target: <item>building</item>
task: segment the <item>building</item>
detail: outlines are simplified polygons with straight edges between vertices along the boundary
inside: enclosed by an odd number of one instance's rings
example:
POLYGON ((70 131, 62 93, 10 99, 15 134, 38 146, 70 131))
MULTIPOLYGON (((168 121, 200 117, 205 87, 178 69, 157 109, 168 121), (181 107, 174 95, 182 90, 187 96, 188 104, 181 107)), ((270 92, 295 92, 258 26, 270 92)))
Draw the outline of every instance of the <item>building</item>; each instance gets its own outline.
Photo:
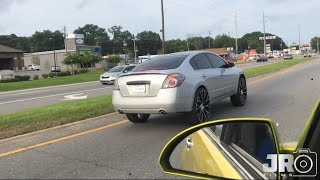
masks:
POLYGON ((23 51, 9 47, 1 45, 0 46, 0 70, 21 70, 24 66, 24 62, 22 58, 23 56, 23 51))
POLYGON ((95 53, 100 54, 101 50, 101 46, 95 46, 85 45, 84 39, 84 35, 80 34, 68 34, 66 38, 65 43, 66 48, 61 50, 49 51, 41 52, 25 53, 24 56, 24 64, 27 65, 32 64, 36 64, 40 65, 40 69, 43 70, 50 70, 53 65, 55 64, 59 66, 60 66, 61 70, 65 70, 69 68, 63 63, 63 62, 67 55, 67 53, 77 53, 82 54, 87 52, 90 53, 95 53))

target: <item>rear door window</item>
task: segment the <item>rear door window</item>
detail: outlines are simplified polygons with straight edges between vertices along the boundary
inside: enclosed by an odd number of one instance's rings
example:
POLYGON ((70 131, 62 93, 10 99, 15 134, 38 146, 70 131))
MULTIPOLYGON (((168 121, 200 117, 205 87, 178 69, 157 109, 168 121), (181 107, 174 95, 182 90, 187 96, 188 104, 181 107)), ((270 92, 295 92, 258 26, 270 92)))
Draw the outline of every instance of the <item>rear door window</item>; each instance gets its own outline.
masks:
MULTIPOLYGON (((197 68, 197 69, 201 70, 202 69, 211 69, 212 67, 212 66, 209 61, 207 57, 203 54, 199 54, 192 58, 192 60, 195 64, 197 68)), ((192 67, 192 64, 191 65, 192 67)))
POLYGON ((152 70, 166 70, 175 69, 179 67, 182 63, 188 56, 189 55, 162 55, 164 56, 160 56, 145 62, 139 65, 131 71, 134 72, 138 72, 152 70))
POLYGON ((209 59, 211 63, 214 68, 220 68, 224 66, 225 64, 226 66, 226 62, 220 57, 213 54, 209 54, 209 53, 205 55, 209 58, 209 59))

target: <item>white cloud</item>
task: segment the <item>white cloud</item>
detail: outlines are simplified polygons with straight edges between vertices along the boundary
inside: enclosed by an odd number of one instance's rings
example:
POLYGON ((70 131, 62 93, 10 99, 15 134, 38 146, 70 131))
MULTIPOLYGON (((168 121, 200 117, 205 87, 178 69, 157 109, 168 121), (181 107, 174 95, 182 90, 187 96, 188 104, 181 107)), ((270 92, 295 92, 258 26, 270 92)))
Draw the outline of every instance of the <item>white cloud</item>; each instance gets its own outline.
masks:
MULTIPOLYGON (((248 32, 257 31, 262 31, 262 13, 264 10, 266 17, 266 31, 282 36, 286 41, 293 42, 298 40, 298 24, 301 24, 301 38, 303 42, 309 42, 312 35, 316 34, 320 24, 320 22, 314 20, 319 18, 316 8, 320 6, 320 0, 303 0, 305 1, 293 0, 231 0, 227 1, 223 0, 164 0, 165 4, 166 31, 167 39, 178 38, 185 39, 188 34, 195 34, 206 36, 211 29, 213 36, 223 33, 234 36, 235 32, 234 19, 235 12, 237 12, 238 18, 238 35, 240 36, 248 32)), ((75 29, 88 23, 92 24, 96 24, 106 29, 114 25, 120 25, 135 34, 144 30, 150 30, 160 33, 161 25, 161 21, 160 0, 85 0, 34 0, 30 1, 26 0, 0 0, 0 20, 5 26, 5 28, 0 28, 0 34, 9 34, 14 33, 18 35, 30 35, 37 30, 49 29, 54 30, 67 26, 69 34, 75 29)))

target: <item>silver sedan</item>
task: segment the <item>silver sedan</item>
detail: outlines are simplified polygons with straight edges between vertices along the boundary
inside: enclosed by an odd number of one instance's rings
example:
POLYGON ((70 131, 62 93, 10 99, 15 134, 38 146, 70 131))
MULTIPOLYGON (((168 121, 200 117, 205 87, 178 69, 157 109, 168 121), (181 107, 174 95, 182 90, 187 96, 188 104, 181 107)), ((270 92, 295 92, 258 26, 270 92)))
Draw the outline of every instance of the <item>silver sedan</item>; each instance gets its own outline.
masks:
POLYGON ((122 114, 126 114, 127 118, 134 123, 145 123, 151 114, 164 114, 182 112, 188 112, 195 121, 195 123, 202 123, 208 121, 210 117, 210 107, 215 103, 229 97, 234 106, 241 106, 245 105, 247 97, 247 92, 246 79, 241 69, 234 67, 234 63, 229 63, 219 56, 210 52, 200 51, 190 51, 158 56, 135 67, 130 73, 121 75, 116 80, 114 86, 112 102, 116 111, 122 114))

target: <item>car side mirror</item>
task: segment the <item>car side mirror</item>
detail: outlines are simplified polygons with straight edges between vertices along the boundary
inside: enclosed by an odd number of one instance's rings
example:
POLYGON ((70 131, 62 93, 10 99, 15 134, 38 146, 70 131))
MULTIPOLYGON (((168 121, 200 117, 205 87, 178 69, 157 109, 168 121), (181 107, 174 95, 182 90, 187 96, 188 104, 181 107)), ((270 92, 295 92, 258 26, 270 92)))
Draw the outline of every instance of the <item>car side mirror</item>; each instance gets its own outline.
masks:
POLYGON ((234 67, 236 65, 232 62, 229 62, 228 65, 229 68, 234 67))
POLYGON ((278 176, 278 170, 272 170, 270 167, 277 161, 279 153, 279 147, 274 125, 271 120, 267 119, 253 118, 230 119, 213 121, 192 127, 180 133, 170 140, 163 149, 159 159, 160 166, 165 173, 199 179, 276 179, 278 176), (269 154, 277 157, 271 161, 268 157, 269 154))

